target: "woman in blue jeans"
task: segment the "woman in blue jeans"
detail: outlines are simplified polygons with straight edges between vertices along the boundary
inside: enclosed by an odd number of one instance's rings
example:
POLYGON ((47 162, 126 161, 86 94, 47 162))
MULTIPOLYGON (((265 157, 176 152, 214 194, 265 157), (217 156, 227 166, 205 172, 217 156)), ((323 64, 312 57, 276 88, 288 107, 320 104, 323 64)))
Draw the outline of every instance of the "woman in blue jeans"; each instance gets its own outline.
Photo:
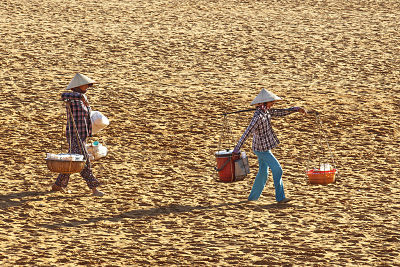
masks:
POLYGON ((304 114, 308 114, 305 109, 298 107, 294 107, 286 109, 271 109, 275 102, 282 99, 271 92, 264 89, 263 88, 256 98, 252 101, 251 105, 256 105, 256 110, 250 123, 237 144, 233 151, 234 158, 238 158, 241 147, 249 135, 253 134, 252 148, 255 154, 257 155, 259 164, 259 170, 255 179, 252 189, 248 198, 249 201, 257 200, 260 196, 267 181, 268 175, 268 168, 271 169, 273 176, 275 191, 275 198, 278 203, 284 203, 291 200, 285 196, 282 179, 282 167, 272 153, 271 150, 279 144, 279 141, 272 128, 271 121, 271 117, 276 117, 285 116, 294 112, 300 112, 304 114))

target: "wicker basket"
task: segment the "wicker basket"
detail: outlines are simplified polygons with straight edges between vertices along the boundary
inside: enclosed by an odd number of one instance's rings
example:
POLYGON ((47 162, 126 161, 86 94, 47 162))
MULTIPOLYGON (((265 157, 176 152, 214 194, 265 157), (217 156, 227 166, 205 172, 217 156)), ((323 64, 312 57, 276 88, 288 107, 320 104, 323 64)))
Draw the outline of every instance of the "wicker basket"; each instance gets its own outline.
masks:
POLYGON ((66 174, 78 173, 84 168, 86 161, 68 161, 64 160, 46 159, 48 169, 53 172, 59 173, 66 174))

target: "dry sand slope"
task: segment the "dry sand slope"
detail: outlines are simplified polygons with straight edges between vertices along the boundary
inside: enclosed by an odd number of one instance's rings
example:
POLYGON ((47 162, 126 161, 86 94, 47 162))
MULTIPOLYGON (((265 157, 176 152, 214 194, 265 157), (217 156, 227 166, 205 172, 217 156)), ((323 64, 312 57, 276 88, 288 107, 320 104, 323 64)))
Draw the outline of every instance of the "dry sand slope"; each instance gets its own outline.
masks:
MULTIPOLYGON (((98 0, 94 1, 54 0, 2 0, 0 4, 0 125, 1 142, 0 151, 0 263, 7 266, 24 265, 46 266, 77 265, 236 265, 241 266, 264 265, 400 265, 399 109, 400 105, 400 9, 398 1, 163 1, 98 0), (249 139, 243 149, 250 155, 251 175, 243 181, 231 184, 215 182, 214 164, 222 123, 222 112, 246 108, 263 86, 286 99, 279 107, 298 105, 322 112, 323 125, 335 155, 340 175, 336 183, 325 186, 307 185, 304 173, 311 148, 316 148, 312 136, 316 126, 313 118, 296 114, 274 121, 274 126, 282 143, 274 152, 283 166, 286 194, 295 199, 289 205, 275 205, 272 181, 268 183, 259 202, 246 202, 257 168, 256 156, 251 151, 249 139), (112 124, 93 139, 106 142, 110 155, 94 164, 94 173, 104 183, 105 198, 92 198, 79 175, 72 175, 69 195, 47 191, 57 175, 49 172, 44 161, 45 152, 59 152, 65 116, 64 108, 58 99, 75 72, 82 72, 100 83, 87 93, 92 108, 107 114, 112 124)), ((251 113, 228 116, 234 141, 224 143, 223 148, 232 148, 251 118, 251 113)))

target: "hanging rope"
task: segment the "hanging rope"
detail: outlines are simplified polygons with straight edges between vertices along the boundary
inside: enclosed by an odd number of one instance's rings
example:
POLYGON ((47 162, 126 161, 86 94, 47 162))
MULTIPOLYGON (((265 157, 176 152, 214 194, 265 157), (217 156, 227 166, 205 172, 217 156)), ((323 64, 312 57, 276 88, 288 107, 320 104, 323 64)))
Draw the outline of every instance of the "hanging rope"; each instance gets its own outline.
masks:
POLYGON ((318 129, 318 131, 313 131, 313 137, 311 141, 310 148, 310 152, 308 158, 306 169, 306 171, 308 171, 310 166, 311 157, 313 150, 313 146, 317 141, 317 151, 318 163, 320 167, 323 159, 324 160, 326 156, 325 155, 324 143, 325 143, 334 169, 336 169, 336 162, 333 153, 331 149, 325 132, 322 125, 321 115, 317 112, 312 112, 314 113, 310 113, 315 115, 315 125, 317 125, 318 129), (319 134, 316 136, 317 132, 319 134))
MULTIPOLYGON (((218 144, 217 151, 230 150, 231 147, 234 142, 233 134, 227 117, 227 114, 224 114, 221 131, 221 133, 218 144), (226 148, 222 146, 227 145, 226 148)), ((215 175, 214 180, 219 181, 218 175, 219 171, 223 170, 226 166, 228 164, 231 162, 231 157, 227 157, 229 158, 219 167, 221 168, 214 167, 215 172, 216 176, 215 175)), ((233 169, 233 164, 230 165, 232 174, 231 181, 235 180, 233 169)))
MULTIPOLYGON (((69 101, 65 101, 67 112, 67 122, 68 129, 72 129, 75 130, 79 148, 81 153, 84 157, 84 161, 88 160, 87 159, 87 158, 83 150, 84 150, 83 144, 80 137, 71 109, 71 104, 69 101), (71 118, 71 120, 68 119, 69 118, 71 118)), ((69 151, 71 154, 72 136, 72 130, 69 137, 69 139, 67 140, 69 147, 69 151)), ((63 141, 62 141, 64 138, 64 130, 62 130, 61 135, 62 133, 61 146, 61 150, 62 152, 63 141)))
POLYGON ((234 144, 233 134, 228 120, 227 115, 224 115, 222 125, 221 134, 219 140, 218 147, 218 151, 222 150, 222 145, 223 145, 227 142, 230 147, 233 143, 234 144))

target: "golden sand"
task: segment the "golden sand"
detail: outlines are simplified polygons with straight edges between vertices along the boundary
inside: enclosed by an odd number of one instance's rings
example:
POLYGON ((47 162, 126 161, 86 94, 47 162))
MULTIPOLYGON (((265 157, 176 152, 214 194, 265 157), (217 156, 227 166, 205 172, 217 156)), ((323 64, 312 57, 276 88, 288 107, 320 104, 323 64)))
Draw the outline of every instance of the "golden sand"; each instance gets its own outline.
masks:
MULTIPOLYGON (((200 266, 223 265, 251 266, 258 265, 343 265, 400 265, 399 109, 400 105, 400 7, 397 1, 357 1, 353 0, 301 1, 149 1, 113 0, 78 1, 64 0, 2 0, 0 4, 0 126, 0 262, 2 266, 30 265, 35 266, 92 265, 96 266, 191 265, 200 266), (297 113, 273 122, 281 144, 273 152, 283 166, 286 195, 294 199, 290 204, 276 205, 271 178, 258 202, 246 202, 258 165, 249 139, 243 148, 250 157, 251 174, 243 181, 229 184, 216 182, 214 167, 222 123, 220 113, 246 108, 262 87, 268 89, 285 99, 278 107, 301 106, 319 111, 339 172, 337 182, 326 186, 307 184, 305 174, 310 148, 315 147, 314 133, 317 128, 313 116, 304 117, 297 113), (72 175, 69 187, 71 194, 50 193, 49 189, 57 175, 48 171, 44 159, 46 153, 59 152, 66 113, 59 97, 77 71, 99 82, 87 93, 92 109, 102 111, 110 120, 110 125, 91 140, 104 142, 110 151, 108 156, 94 163, 94 173, 104 184, 101 189, 108 195, 102 198, 94 198, 79 175, 72 175)), ((232 148, 249 122, 252 113, 229 115, 233 141, 225 143, 222 148, 232 148)))

